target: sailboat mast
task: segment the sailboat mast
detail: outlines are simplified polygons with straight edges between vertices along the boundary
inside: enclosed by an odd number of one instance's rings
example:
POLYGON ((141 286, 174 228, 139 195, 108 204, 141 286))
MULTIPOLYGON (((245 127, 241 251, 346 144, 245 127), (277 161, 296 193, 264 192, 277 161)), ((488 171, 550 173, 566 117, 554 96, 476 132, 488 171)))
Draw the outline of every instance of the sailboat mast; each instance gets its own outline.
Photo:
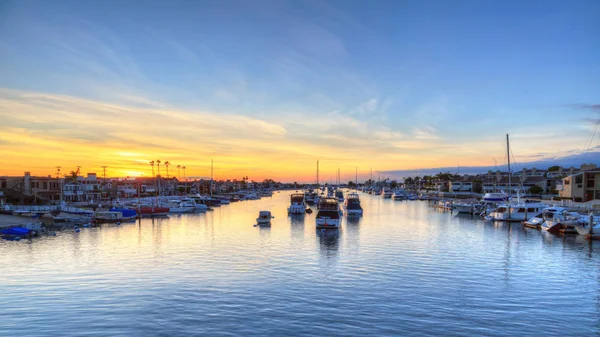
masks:
POLYGON ((211 159, 211 175, 210 190, 210 194, 212 197, 213 193, 213 174, 214 172, 213 159, 211 159))
POLYGON ((508 171, 509 178, 508 180, 509 184, 508 189, 509 187, 509 196, 511 193, 512 177, 510 165, 510 158, 509 139, 509 134, 506 134, 507 155, 508 171))
POLYGON ((357 167, 355 167, 355 189, 358 190, 357 179, 357 167))
POLYGON ((317 160, 317 188, 319 185, 319 160, 317 160))

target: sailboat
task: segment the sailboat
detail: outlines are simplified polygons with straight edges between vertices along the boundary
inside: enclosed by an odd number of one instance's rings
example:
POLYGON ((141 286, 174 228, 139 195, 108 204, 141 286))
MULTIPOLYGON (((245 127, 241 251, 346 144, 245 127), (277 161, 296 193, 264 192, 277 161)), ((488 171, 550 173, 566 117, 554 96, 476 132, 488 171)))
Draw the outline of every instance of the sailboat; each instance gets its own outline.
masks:
MULTIPOLYGON (((517 202, 515 203, 511 202, 509 196, 509 201, 505 203, 499 204, 497 208, 484 218, 487 220, 498 221, 524 221, 528 220, 530 216, 537 214, 548 206, 540 202, 520 202, 517 190, 517 202)), ((506 137, 508 170, 509 178, 508 185, 510 190, 512 183, 512 175, 510 167, 510 149, 509 136, 507 133, 506 137)))

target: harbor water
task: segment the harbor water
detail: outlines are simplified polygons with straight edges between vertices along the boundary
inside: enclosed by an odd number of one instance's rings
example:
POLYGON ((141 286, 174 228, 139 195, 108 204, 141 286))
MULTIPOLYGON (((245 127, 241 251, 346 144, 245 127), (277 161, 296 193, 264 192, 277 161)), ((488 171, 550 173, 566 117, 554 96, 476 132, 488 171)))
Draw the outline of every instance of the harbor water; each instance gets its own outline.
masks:
POLYGON ((143 219, 134 223, 61 231, 54 237, 42 237, 30 240, 0 242, 0 336, 235 336, 351 335, 461 336, 600 336, 600 242, 590 242, 577 235, 559 236, 524 228, 518 223, 491 223, 472 216, 439 211, 429 207, 427 201, 396 201, 360 193, 365 216, 353 219, 344 218, 340 230, 322 232, 315 228, 315 213, 291 217, 286 214, 290 192, 283 191, 261 200, 233 203, 202 214, 176 215, 161 219, 143 219), (270 227, 254 227, 259 210, 270 210, 275 217, 270 227))

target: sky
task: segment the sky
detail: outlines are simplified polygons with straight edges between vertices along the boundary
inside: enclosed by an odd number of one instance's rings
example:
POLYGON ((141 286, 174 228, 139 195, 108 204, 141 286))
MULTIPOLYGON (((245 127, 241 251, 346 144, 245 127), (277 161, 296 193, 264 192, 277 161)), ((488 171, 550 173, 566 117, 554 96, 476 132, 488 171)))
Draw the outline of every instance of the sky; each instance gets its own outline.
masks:
POLYGON ((315 181, 316 161, 320 161, 320 181, 335 180, 339 168, 343 180, 368 179, 370 172, 463 166, 488 166, 506 162, 505 135, 510 134, 515 161, 523 163, 598 150, 597 124, 600 118, 600 1, 284 1, 125 1, 23 1, 0 0, 0 175, 21 175, 28 170, 34 175, 55 175, 57 165, 65 172, 81 165, 81 171, 100 173, 105 165, 109 176, 151 176, 151 160, 170 161, 170 175, 184 175, 174 167, 186 165, 186 177, 210 176, 211 158, 216 179, 240 179, 248 175, 250 180, 315 181))

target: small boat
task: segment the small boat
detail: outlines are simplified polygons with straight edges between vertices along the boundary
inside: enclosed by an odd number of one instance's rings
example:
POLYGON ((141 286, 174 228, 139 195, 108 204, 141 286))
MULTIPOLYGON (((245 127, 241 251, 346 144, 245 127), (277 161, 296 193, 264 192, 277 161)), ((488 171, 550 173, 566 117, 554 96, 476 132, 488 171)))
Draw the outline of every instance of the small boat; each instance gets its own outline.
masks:
POLYGON ((92 222, 97 224, 104 223, 118 223, 130 221, 135 221, 136 216, 130 217, 124 217, 122 211, 97 211, 92 218, 92 222))
POLYGON ((543 212, 540 212, 535 215, 526 221, 523 222, 523 226, 531 228, 540 229, 542 225, 545 221, 543 214, 543 212))
POLYGON ((270 211, 260 211, 259 214, 258 218, 256 220, 258 225, 269 225, 271 224, 271 220, 273 217, 270 211))
POLYGON ((338 202, 344 202, 344 198, 343 191, 341 189, 337 189, 335 192, 335 196, 338 200, 338 202))
POLYGON ((383 189, 383 191, 381 193, 382 198, 387 199, 391 199, 392 197, 392 193, 389 189, 385 188, 387 189, 383 189))
POLYGON ((572 212, 564 208, 560 207, 553 207, 543 210, 543 216, 545 220, 541 225, 542 229, 554 234, 565 233, 575 233, 577 232, 575 227, 585 221, 582 219, 582 215, 576 212, 572 212))
POLYGON ((37 233, 31 229, 23 227, 11 227, 13 228, 9 228, 1 230, 0 229, 0 233, 3 238, 9 239, 27 237, 35 236, 37 233))
POLYGON ((325 197, 319 199, 318 211, 316 217, 316 228, 340 228, 340 222, 341 211, 338 202, 336 198, 331 198, 325 197))
POLYGON ((349 193, 347 196, 344 206, 346 213, 348 216, 355 215, 361 215, 363 214, 363 210, 360 203, 359 195, 356 193, 349 193))
POLYGON ((592 225, 592 232, 590 232, 590 221, 588 216, 587 220, 585 216, 583 216, 578 224, 575 225, 575 228, 578 234, 588 237, 590 239, 600 239, 600 218, 597 216, 593 216, 592 221, 591 219, 592 225))
POLYGON ((196 209, 196 204, 188 201, 183 201, 179 203, 174 203, 169 209, 170 214, 171 213, 193 213, 196 209))
POLYGON ((483 209, 483 208, 482 204, 475 200, 467 200, 459 202, 453 203, 454 210, 458 213, 479 214, 480 214, 483 209))
POLYGON ((304 214, 306 211, 305 196, 303 193, 293 193, 290 197, 290 205, 288 208, 288 214, 304 214))
POLYGON ((398 189, 395 189, 391 197, 393 200, 398 201, 406 200, 408 197, 408 196, 405 190, 400 188, 396 188, 398 189))
POLYGON ((169 208, 167 207, 161 207, 149 205, 139 205, 137 206, 131 207, 136 210, 138 215, 141 217, 163 217, 167 216, 169 212, 169 208))

